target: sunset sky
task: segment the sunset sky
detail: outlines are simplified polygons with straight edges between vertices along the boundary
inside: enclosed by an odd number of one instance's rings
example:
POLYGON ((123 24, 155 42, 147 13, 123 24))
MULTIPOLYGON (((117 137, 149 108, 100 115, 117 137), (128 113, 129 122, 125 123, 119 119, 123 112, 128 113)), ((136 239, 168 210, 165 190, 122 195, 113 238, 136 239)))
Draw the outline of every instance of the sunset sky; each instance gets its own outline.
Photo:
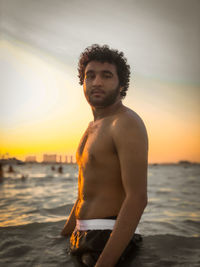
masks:
POLYGON ((149 162, 176 162, 180 160, 188 160, 200 162, 200 18, 200 1, 194 0, 139 0, 84 1, 44 0, 39 1, 29 0, 7 1, 0 0, 1 17, 0 36, 0 156, 8 152, 11 157, 22 159, 29 155, 36 155, 39 161, 44 153, 63 155, 74 155, 80 138, 88 124, 93 118, 90 108, 84 98, 83 91, 77 76, 77 64, 80 53, 89 45, 96 43, 107 44, 111 47, 123 51, 131 67, 131 80, 129 90, 123 102, 141 116, 147 128, 149 139, 149 162))

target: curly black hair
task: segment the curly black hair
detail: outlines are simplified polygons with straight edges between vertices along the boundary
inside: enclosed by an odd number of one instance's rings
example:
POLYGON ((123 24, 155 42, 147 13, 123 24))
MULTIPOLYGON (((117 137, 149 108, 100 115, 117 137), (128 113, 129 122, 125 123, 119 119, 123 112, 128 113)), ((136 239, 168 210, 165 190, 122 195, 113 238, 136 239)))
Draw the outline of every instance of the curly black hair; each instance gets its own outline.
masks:
POLYGON ((78 67, 79 76, 78 74, 78 76, 80 80, 80 85, 83 85, 85 72, 85 69, 87 65, 90 61, 98 61, 103 63, 106 62, 116 65, 119 82, 120 86, 124 89, 120 92, 122 98, 126 97, 126 91, 128 90, 130 77, 130 67, 127 63, 127 59, 124 56, 123 52, 119 52, 118 50, 110 49, 109 46, 105 45, 101 46, 97 44, 93 44, 85 49, 83 53, 80 56, 78 67))

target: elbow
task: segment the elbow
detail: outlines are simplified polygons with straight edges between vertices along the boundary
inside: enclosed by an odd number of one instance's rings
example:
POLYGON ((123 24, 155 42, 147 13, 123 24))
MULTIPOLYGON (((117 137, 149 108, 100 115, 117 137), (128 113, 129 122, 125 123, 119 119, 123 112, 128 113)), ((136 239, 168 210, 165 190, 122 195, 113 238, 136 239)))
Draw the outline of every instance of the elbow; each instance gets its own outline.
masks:
POLYGON ((146 207, 148 203, 148 198, 147 193, 142 193, 140 194, 135 194, 131 196, 127 197, 127 199, 130 199, 131 204, 132 203, 136 202, 134 203, 137 203, 137 207, 138 205, 141 209, 141 210, 145 211, 144 210, 146 207))

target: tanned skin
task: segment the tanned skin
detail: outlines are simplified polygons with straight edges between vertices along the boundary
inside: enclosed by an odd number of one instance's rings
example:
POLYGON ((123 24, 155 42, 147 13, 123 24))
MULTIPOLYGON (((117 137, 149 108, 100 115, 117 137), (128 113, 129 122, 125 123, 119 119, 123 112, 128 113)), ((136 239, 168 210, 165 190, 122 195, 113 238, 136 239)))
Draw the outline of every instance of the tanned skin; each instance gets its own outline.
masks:
POLYGON ((76 225, 76 219, 95 219, 118 215, 112 234, 109 239, 96 264, 95 267, 114 267, 133 235, 147 203, 147 178, 148 140, 146 130, 144 124, 139 116, 133 111, 122 104, 120 93, 122 89, 119 85, 119 81, 115 65, 106 62, 90 61, 86 67, 83 87, 85 96, 91 107, 94 117, 94 121, 90 122, 80 142, 77 152, 77 162, 79 166, 78 191, 78 198, 64 227, 61 233, 63 235, 71 235, 76 225))

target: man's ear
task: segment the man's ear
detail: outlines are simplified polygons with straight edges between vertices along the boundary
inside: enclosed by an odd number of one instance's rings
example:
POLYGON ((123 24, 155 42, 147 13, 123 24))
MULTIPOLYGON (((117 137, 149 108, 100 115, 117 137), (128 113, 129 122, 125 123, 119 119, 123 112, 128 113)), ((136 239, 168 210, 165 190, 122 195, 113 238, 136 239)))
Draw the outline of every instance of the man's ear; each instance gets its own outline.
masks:
POLYGON ((124 87, 120 87, 120 93, 123 91, 124 87))

